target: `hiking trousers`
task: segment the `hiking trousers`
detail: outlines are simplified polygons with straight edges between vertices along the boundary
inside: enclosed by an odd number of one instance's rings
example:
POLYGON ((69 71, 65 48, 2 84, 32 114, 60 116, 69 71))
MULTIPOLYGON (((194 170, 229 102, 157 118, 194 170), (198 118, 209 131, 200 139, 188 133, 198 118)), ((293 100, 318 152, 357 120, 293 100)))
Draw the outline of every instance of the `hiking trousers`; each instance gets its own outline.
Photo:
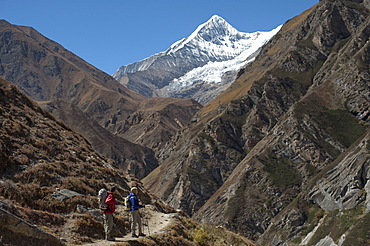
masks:
POLYGON ((139 212, 139 210, 135 210, 131 212, 132 220, 131 230, 132 234, 135 234, 136 228, 137 224, 138 226, 139 234, 143 233, 142 232, 142 225, 141 218, 139 212))
POLYGON ((112 238, 111 231, 112 233, 113 225, 113 213, 104 213, 104 225, 105 235, 105 239, 108 240, 112 238))

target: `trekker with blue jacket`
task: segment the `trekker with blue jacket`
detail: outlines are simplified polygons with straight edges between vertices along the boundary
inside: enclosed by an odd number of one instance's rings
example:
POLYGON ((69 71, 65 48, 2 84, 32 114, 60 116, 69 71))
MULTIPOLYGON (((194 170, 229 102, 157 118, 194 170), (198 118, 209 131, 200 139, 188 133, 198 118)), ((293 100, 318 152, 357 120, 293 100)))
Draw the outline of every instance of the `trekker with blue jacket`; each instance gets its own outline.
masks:
POLYGON ((142 231, 142 225, 141 218, 139 213, 139 209, 145 207, 145 205, 140 205, 140 203, 137 193, 138 195, 138 190, 136 187, 132 187, 134 188, 131 188, 130 198, 131 206, 130 212, 132 217, 132 223, 131 227, 132 237, 138 238, 140 236, 146 236, 142 231), (136 232, 136 227, 138 224, 138 229, 139 233, 138 235, 134 232, 136 232))

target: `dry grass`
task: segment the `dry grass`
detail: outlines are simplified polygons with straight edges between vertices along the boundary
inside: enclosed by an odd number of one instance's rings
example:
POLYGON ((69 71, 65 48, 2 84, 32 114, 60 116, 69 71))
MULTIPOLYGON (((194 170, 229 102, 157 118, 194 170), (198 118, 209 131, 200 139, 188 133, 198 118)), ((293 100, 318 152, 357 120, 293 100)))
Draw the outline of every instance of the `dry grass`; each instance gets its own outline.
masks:
POLYGON ((80 235, 81 236, 85 236, 93 238, 98 239, 104 238, 104 230, 103 223, 95 220, 92 214, 88 213, 90 214, 82 215, 78 216, 74 223, 74 226, 72 231, 80 235))
POLYGON ((59 226, 63 225, 66 221, 66 219, 63 215, 47 212, 46 211, 34 210, 27 208, 21 208, 20 213, 25 220, 29 221, 33 224, 46 226, 50 227, 59 226))
POLYGON ((307 19, 307 17, 313 10, 319 4, 317 4, 315 5, 309 9, 305 11, 299 15, 287 21, 284 25, 281 31, 282 31, 282 34, 293 30, 296 26, 300 25, 303 21, 307 19))

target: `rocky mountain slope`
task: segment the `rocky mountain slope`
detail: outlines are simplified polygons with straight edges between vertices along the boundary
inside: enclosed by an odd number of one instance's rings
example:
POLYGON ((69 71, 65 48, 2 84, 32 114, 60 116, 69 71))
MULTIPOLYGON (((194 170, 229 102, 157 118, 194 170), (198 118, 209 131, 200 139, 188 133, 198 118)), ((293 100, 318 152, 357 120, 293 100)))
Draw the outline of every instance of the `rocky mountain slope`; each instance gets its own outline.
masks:
POLYGON ((199 26, 190 36, 175 43, 167 50, 135 63, 123 66, 112 76, 128 88, 148 97, 154 96, 184 98, 192 98, 203 104, 208 103, 228 87, 235 78, 238 69, 252 61, 258 52, 259 48, 271 38, 280 28, 267 32, 244 33, 238 31, 219 16, 214 15, 205 23, 199 26))
MULTIPOLYGON (((142 177, 157 166, 155 156, 146 148, 159 148, 168 139, 178 131, 181 124, 186 125, 194 114, 201 106, 193 100, 160 100, 156 103, 154 98, 146 98, 126 88, 115 81, 112 77, 97 69, 61 46, 57 43, 48 39, 30 27, 12 25, 4 20, 0 20, 0 77, 12 82, 35 100, 40 101, 50 101, 55 99, 64 100, 54 103, 60 106, 58 110, 67 110, 61 120, 66 120, 68 124, 76 124, 73 129, 80 130, 83 135, 91 141, 93 146, 101 153, 115 160, 120 167, 142 177), (159 121, 157 117, 146 117, 144 126, 151 125, 156 126, 156 131, 141 129, 138 121, 137 115, 142 113, 141 105, 150 103, 158 105, 162 102, 166 105, 157 106, 162 109, 167 107, 176 108, 179 112, 177 119, 179 124, 172 123, 173 119, 160 112, 151 111, 151 114, 159 114, 163 120, 159 121), (104 128, 112 133, 91 126, 95 124, 90 122, 89 118, 91 118, 104 128), (127 142, 128 138, 141 146, 127 142), (80 112, 76 113, 77 108, 88 116, 84 116, 80 112), (99 131, 99 138, 93 136, 99 131), (74 114, 70 114, 70 109, 74 110, 74 114), (145 132, 145 138, 139 137, 145 132), (118 136, 112 136, 119 131, 118 136), (145 170, 138 171, 143 166, 145 170), (126 130, 129 135, 126 139, 126 130), (131 122, 134 117, 136 122, 131 122), (133 124, 135 129, 130 129, 133 124), (157 137, 162 134, 162 138, 157 137), (70 103, 74 105, 65 104, 70 103)), ((57 112, 51 107, 47 107, 52 111, 57 112)))
POLYGON ((199 112, 192 124, 183 129, 159 155, 161 165, 144 179, 144 184, 172 206, 183 209, 201 221, 223 225, 258 241, 263 245, 338 245, 369 244, 369 207, 368 190, 370 175, 369 112, 370 104, 369 75, 370 1, 359 1, 323 0, 315 6, 285 23, 282 28, 263 48, 253 63, 240 71, 236 80, 229 88, 199 112))
POLYGON ((202 106, 192 99, 159 98, 149 98, 141 103, 135 112, 130 115, 126 120, 124 126, 126 127, 118 128, 116 131, 116 135, 123 136, 134 143, 140 144, 148 147, 157 152, 181 129, 188 124, 193 116, 202 106))
POLYGON ((32 225, 42 226, 55 235, 63 233, 61 228, 67 219, 68 214, 76 209, 76 205, 84 207, 97 208, 96 191, 101 188, 116 185, 118 189, 117 197, 120 201, 126 195, 131 184, 127 174, 113 165, 112 161, 95 152, 86 139, 72 131, 62 123, 57 121, 47 112, 41 109, 37 104, 27 97, 15 86, 0 78, 0 149, 1 171, 0 192, 2 213, 1 218, 2 222, 0 227, 2 243, 12 245, 46 245, 51 243, 56 244, 55 238, 43 236, 44 232, 35 230, 25 222, 11 223, 16 219, 6 214, 9 213, 25 220, 32 225))

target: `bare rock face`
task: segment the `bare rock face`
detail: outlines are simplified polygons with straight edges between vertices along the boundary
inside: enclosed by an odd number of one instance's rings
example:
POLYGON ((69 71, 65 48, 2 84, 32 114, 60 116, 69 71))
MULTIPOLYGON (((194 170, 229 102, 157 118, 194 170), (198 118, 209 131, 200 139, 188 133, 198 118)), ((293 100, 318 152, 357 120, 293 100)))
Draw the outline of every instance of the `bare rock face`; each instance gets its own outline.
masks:
MULTIPOLYGON (((348 150, 345 157, 333 168, 329 171, 323 179, 317 182, 317 184, 308 194, 311 201, 319 205, 322 209, 330 211, 338 209, 342 209, 346 210, 354 208, 363 202, 365 197, 363 193, 368 191, 367 183, 369 183, 370 171, 369 154, 366 146, 369 140, 368 137, 364 139, 355 147, 348 150)), ((368 201, 365 205, 368 206, 368 201)))
MULTIPOLYGON (((202 109, 189 127, 178 134, 159 155, 162 164, 144 179, 145 185, 173 206, 181 208, 201 221, 227 226, 240 233, 265 245, 299 244, 308 234, 314 224, 329 240, 337 242, 343 235, 348 236, 347 243, 355 237, 356 230, 345 226, 339 235, 333 236, 338 209, 343 209, 343 223, 355 209, 358 213, 352 228, 366 227, 364 218, 369 214, 360 207, 369 207, 367 199, 369 159, 369 72, 369 10, 362 1, 321 1, 317 5, 286 22, 278 34, 264 47, 251 65, 240 71, 235 82, 217 98, 202 109), (329 212, 328 216, 323 217, 324 211, 329 212)), ((318 244, 320 235, 309 239, 318 244)))

